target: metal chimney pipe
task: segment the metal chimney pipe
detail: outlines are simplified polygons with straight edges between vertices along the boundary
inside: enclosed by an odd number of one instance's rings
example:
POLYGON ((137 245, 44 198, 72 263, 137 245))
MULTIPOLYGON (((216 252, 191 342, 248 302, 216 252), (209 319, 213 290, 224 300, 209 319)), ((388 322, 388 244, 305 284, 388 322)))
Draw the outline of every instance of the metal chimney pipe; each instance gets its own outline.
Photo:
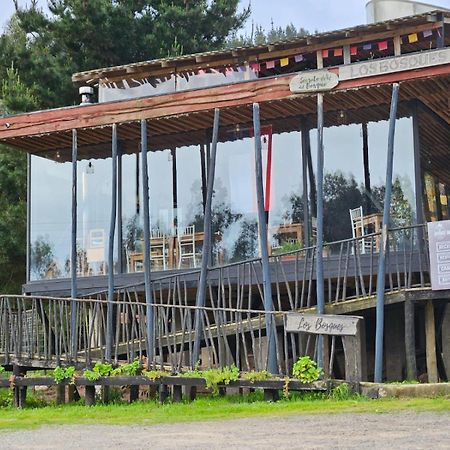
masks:
POLYGON ((93 88, 89 86, 83 86, 79 88, 79 94, 81 97, 81 101, 80 105, 88 105, 94 103, 93 99, 94 97, 94 88, 93 88))

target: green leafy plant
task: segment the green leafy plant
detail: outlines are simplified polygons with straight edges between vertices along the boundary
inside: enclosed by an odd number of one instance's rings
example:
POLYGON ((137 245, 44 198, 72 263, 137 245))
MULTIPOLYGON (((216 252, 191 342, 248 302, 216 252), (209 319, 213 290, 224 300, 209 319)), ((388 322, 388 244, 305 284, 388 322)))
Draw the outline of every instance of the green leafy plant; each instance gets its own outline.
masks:
POLYGON ((206 387, 212 391, 213 395, 217 395, 219 391, 217 385, 222 384, 228 385, 232 381, 236 381, 239 377, 239 370, 235 365, 217 369, 209 369, 202 371, 202 376, 206 382, 206 387))
POLYGON ((128 363, 120 366, 112 370, 111 373, 112 376, 124 375, 129 376, 137 376, 141 369, 140 362, 138 359, 130 363, 128 363))
POLYGON ((330 392, 329 397, 335 400, 346 400, 351 397, 351 394, 348 383, 341 383, 333 388, 330 392))
POLYGON ((267 380, 273 378, 272 374, 266 370, 257 371, 251 370, 253 371, 247 372, 242 374, 242 378, 251 382, 252 383, 259 381, 262 381, 267 380))
POLYGON ((83 376, 90 381, 96 381, 101 377, 106 377, 111 375, 114 369, 113 368, 111 364, 97 362, 92 370, 88 369, 85 369, 83 376))
POLYGON ((317 367, 316 362, 312 360, 309 356, 303 356, 298 359, 293 366, 293 376, 297 379, 302 383, 310 383, 318 380, 323 373, 322 369, 317 367))
POLYGON ((73 380, 75 373, 75 367, 72 366, 68 367, 59 367, 59 366, 54 369, 53 373, 53 377, 56 383, 59 384, 64 381, 67 380, 73 380))
POLYGON ((275 256, 281 255, 299 250, 301 250, 303 247, 302 243, 298 242, 283 242, 279 248, 274 249, 273 254, 275 256))
POLYGON ((169 372, 161 370, 144 370, 142 373, 143 375, 153 381, 155 381, 163 377, 169 376, 171 375, 169 372))
POLYGON ((0 366, 0 374, 5 372, 5 368, 2 366, 0 366))

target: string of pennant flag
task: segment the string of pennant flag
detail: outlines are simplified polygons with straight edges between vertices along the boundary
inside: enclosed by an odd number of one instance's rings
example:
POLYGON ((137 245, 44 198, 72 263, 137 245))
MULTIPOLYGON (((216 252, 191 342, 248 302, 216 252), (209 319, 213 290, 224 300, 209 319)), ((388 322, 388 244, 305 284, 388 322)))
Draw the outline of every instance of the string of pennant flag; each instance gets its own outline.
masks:
MULTIPOLYGON (((284 57, 271 60, 250 63, 249 65, 233 66, 215 68, 211 67, 207 69, 200 69, 179 73, 178 76, 187 77, 195 74, 202 76, 209 74, 222 74, 231 76, 235 72, 245 72, 250 70, 257 73, 264 69, 274 69, 278 67, 282 68, 294 63, 299 63, 303 61, 310 61, 315 60, 315 52, 313 53, 299 54, 289 57, 284 57)), ((371 52, 376 51, 381 52, 388 51, 390 40, 383 40, 370 43, 369 42, 358 45, 350 46, 350 56, 356 56, 365 52, 371 52)), ((414 44, 422 39, 426 39, 434 37, 434 35, 441 36, 441 30, 436 28, 401 36, 401 44, 414 44)), ((333 57, 343 57, 344 51, 344 47, 341 46, 336 48, 324 49, 321 52, 323 60, 333 57)))
MULTIPOLYGON (((258 72, 265 68, 268 69, 274 69, 278 64, 281 68, 287 66, 293 62, 298 63, 305 59, 305 55, 299 54, 292 57, 286 57, 278 59, 250 64, 251 69, 256 72, 258 72)), ((367 43, 360 45, 350 46, 350 55, 355 56, 359 54, 362 49, 363 52, 374 51, 379 51, 381 52, 389 50, 389 39, 372 43, 367 43)), ((417 33, 412 33, 402 37, 402 43, 404 44, 409 43, 410 44, 418 42, 423 37, 424 39, 432 37, 434 31, 440 36, 440 29, 432 30, 431 29, 417 33)), ((332 49, 326 49, 322 50, 322 58, 337 57, 342 57, 344 52, 343 47, 340 47, 332 49)))

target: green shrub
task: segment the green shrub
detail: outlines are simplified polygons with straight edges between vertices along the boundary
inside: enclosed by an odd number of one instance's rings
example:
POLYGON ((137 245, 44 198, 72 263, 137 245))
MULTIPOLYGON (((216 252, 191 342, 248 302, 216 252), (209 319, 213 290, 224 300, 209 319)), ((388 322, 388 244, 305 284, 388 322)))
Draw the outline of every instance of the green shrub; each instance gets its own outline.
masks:
POLYGON ((83 376, 90 381, 96 381, 101 377, 106 377, 111 375, 114 369, 113 368, 111 364, 97 362, 92 370, 88 369, 85 369, 83 376))
POLYGON ((137 376, 141 369, 140 362, 137 358, 136 360, 131 363, 129 363, 122 365, 111 371, 111 375, 114 376, 122 375, 129 376, 137 376))
POLYGON ((293 366, 293 376, 297 379, 302 383, 310 383, 318 380, 323 373, 322 369, 317 367, 316 362, 312 360, 309 356, 303 356, 298 359, 293 366))
POLYGON ((71 366, 66 368, 60 367, 59 366, 54 369, 53 373, 53 377, 56 383, 59 384, 64 381, 67 380, 73 380, 73 378, 75 374, 75 367, 71 366))
POLYGON ((251 382, 252 383, 259 381, 262 381, 270 379, 273 377, 271 373, 266 370, 259 371, 255 371, 253 370, 249 372, 247 372, 242 374, 242 378, 251 382))
POLYGON ((142 373, 143 375, 153 381, 155 381, 160 378, 172 375, 169 372, 161 370, 144 370, 142 373))
POLYGON ((221 369, 208 369, 201 372, 202 376, 206 382, 206 387, 211 390, 214 395, 218 394, 218 385, 224 383, 222 384, 228 385, 232 381, 236 381, 239 377, 239 370, 235 365, 225 367, 221 369))
POLYGON ((331 390, 329 395, 331 399, 338 400, 346 400, 351 397, 351 394, 348 383, 343 383, 336 386, 331 390))
POLYGON ((5 372, 5 368, 2 366, 0 366, 0 374, 5 372))

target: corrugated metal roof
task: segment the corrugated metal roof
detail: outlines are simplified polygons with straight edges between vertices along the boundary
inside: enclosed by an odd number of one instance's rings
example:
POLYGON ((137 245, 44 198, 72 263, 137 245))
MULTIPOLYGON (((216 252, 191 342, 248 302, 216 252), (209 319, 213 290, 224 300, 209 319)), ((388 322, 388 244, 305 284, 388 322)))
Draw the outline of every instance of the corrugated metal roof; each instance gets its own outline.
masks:
POLYGON ((439 13, 446 17, 450 17, 450 13, 442 10, 437 10, 426 13, 377 23, 360 25, 344 29, 320 33, 308 36, 274 42, 262 45, 237 47, 224 50, 218 50, 139 62, 123 65, 80 72, 73 74, 72 79, 75 83, 95 84, 101 79, 112 75, 116 76, 123 75, 123 79, 135 77, 138 72, 151 72, 158 69, 159 76, 163 67, 168 75, 177 67, 189 63, 197 64, 199 68, 203 67, 209 67, 208 61, 201 61, 219 57, 226 59, 246 58, 249 62, 257 60, 258 53, 287 49, 291 47, 304 47, 323 44, 325 48, 328 42, 355 37, 360 37, 364 41, 364 34, 386 31, 400 28, 405 25, 412 25, 429 21, 436 22, 439 13))

